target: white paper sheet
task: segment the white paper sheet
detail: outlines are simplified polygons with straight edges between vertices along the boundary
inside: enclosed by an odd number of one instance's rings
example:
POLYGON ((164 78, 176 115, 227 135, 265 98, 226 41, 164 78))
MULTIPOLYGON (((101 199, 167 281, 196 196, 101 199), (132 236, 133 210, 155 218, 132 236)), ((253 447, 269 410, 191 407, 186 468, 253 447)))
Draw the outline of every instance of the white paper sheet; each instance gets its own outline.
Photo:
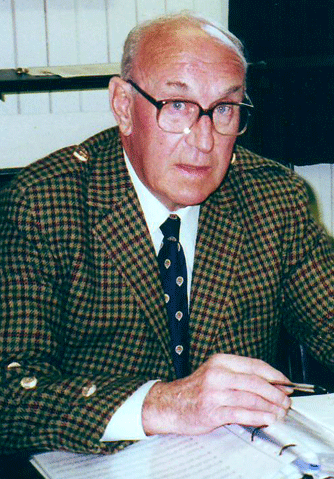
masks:
POLYGON ((330 430, 334 435, 334 393, 330 394, 326 394, 307 396, 302 396, 293 398, 292 403, 292 408, 306 417, 320 424, 330 430))
POLYGON ((187 479, 269 479, 291 477, 299 477, 293 466, 289 465, 293 459, 289 455, 279 456, 276 447, 259 439, 251 442, 249 433, 238 426, 222 427, 208 435, 190 437, 174 436, 157 436, 139 442, 114 455, 100 456, 75 454, 62 452, 55 452, 40 454, 34 457, 32 462, 39 471, 46 477, 50 479, 187 479), (288 466, 291 476, 277 473, 288 466))

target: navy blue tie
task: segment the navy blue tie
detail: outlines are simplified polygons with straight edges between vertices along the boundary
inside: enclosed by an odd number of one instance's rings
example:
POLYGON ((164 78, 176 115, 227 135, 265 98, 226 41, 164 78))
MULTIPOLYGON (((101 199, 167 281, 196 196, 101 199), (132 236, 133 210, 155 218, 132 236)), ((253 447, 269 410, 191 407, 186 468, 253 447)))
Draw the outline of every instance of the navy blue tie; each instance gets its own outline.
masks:
POLYGON ((180 218, 172 213, 160 227, 164 237, 162 245, 158 255, 158 259, 162 284, 165 296, 165 300, 169 319, 169 325, 171 341, 172 357, 177 377, 180 378, 189 374, 188 366, 189 360, 189 350, 188 331, 189 319, 187 293, 187 274, 185 256, 181 245, 179 242, 180 218))

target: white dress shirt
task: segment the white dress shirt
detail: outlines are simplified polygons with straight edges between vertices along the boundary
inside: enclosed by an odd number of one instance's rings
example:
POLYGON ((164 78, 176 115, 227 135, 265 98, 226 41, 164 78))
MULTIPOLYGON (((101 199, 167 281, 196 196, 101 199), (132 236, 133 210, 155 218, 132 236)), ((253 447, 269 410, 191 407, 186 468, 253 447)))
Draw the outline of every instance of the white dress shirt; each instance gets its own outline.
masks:
MULTIPOLYGON (((148 382, 144 384, 128 398, 118 410, 113 415, 100 441, 131 440, 144 439, 146 436, 142 427, 141 414, 142 406, 146 395, 157 379, 148 382)), ((137 175, 129 160, 124 152, 126 164, 133 184, 137 193, 154 246, 157 256, 159 251, 163 237, 160 226, 167 218, 171 212, 152 194, 140 180, 137 175)), ((183 248, 186 260, 187 272, 188 304, 190 300, 191 283, 194 260, 200 205, 195 206, 190 206, 174 211, 181 219, 180 234, 180 242, 183 248)))

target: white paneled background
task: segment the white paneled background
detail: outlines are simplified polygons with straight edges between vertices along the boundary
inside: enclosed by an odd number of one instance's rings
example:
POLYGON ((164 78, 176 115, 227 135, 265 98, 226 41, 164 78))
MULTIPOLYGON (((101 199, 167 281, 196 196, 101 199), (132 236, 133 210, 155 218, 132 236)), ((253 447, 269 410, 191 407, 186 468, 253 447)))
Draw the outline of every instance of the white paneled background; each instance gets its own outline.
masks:
MULTIPOLYGON (((0 69, 21 67, 50 66, 116 62, 120 61, 123 42, 128 31, 138 22, 160 14, 187 9, 204 14, 228 26, 228 0, 0 0, 0 69)), ((108 94, 106 90, 95 91, 23 94, 17 95, 6 95, 5 102, 0 102, 0 168, 24 166, 56 149, 66 145, 79 142, 96 132, 115 124, 108 103, 108 94)), ((334 235, 334 165, 317 165, 297 169, 313 187, 318 201, 321 219, 330 233, 334 235)))
POLYGON ((328 233, 334 238, 334 164, 317 164, 315 165, 311 165, 300 167, 295 167, 295 171, 306 180, 311 187, 315 198, 317 209, 316 215, 321 223, 325 226, 328 233))
MULTIPOLYGON (((220 20, 226 25, 228 21, 228 0, 51 0, 0 0, 0 69, 21 67, 73 65, 113 62, 120 62, 123 43, 128 32, 137 22, 165 13, 187 9, 208 15, 212 18, 220 20)), ((37 93, 14 95, 6 95, 5 102, 0 102, 0 168, 23 166, 65 145, 80 142, 92 134, 115 123, 109 108, 107 89, 81 92, 37 93)))

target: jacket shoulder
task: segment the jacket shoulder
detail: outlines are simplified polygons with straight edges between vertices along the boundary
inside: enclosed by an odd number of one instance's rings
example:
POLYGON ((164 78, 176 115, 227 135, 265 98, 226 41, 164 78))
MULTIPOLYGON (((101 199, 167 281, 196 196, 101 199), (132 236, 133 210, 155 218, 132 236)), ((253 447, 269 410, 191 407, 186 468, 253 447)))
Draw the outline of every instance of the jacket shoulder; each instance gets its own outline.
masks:
POLYGON ((233 163, 239 170, 248 171, 254 171, 258 169, 264 169, 271 170, 276 173, 280 173, 290 175, 293 170, 290 168, 276 161, 269 159, 251 151, 241 146, 237 145, 235 149, 235 158, 233 163))
POLYGON ((278 205, 287 204, 309 204, 309 189, 304 179, 297 175, 292 169, 273 160, 268 159, 237 145, 235 151, 235 156, 228 177, 228 183, 238 197, 243 196, 247 198, 247 202, 254 201, 263 201, 266 203, 269 201, 278 205))
POLYGON ((238 145, 235 150, 235 155, 234 160, 232 163, 232 170, 238 175, 247 178, 260 181, 262 179, 265 184, 268 180, 273 186, 278 182, 282 182, 294 184, 300 186, 305 186, 305 181, 300 177, 290 168, 276 161, 264 157, 250 151, 238 145))
POLYGON ((98 133, 79 144, 64 147, 32 163, 20 171, 10 183, 9 187, 12 195, 17 198, 25 194, 32 188, 58 181, 63 177, 68 179, 72 177, 78 179, 88 175, 90 171, 99 157, 108 155, 115 156, 117 152, 121 153, 121 146, 117 128, 111 128, 98 133))

